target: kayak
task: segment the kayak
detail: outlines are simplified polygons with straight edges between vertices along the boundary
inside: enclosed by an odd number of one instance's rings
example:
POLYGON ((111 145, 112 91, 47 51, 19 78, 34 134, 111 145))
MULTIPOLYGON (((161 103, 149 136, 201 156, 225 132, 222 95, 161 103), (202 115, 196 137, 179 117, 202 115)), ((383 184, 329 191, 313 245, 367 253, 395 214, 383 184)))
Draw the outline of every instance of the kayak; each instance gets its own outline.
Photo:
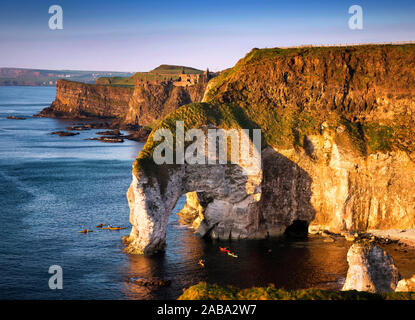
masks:
POLYGON ((230 253, 229 249, 225 248, 219 247, 219 250, 222 252, 226 253, 230 253))
POLYGON ((238 258, 238 255, 230 252, 228 252, 228 255, 234 257, 234 258, 238 258))
POLYGON ((199 263, 202 267, 205 267, 204 262, 204 260, 200 260, 199 263))
POLYGON ((93 230, 80 230, 82 231, 78 231, 78 233, 82 233, 87 234, 85 233, 93 232, 93 230))
POLYGON ((126 227, 105 227, 100 229, 107 230, 123 230, 128 228, 126 227))

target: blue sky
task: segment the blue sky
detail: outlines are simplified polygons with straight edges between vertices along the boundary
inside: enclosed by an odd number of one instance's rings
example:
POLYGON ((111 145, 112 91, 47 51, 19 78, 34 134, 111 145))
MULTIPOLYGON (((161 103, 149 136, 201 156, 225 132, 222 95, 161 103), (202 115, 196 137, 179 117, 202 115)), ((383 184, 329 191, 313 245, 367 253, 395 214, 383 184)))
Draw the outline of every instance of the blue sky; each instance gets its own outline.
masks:
POLYGON ((258 48, 310 44, 363 43, 415 40, 415 0, 346 1, 342 0, 318 1, 239 0, 177 1, 116 1, 40 0, 34 1, 2 0, 0 4, 0 67, 15 67, 55 69, 130 71, 147 71, 163 63, 185 65, 206 69, 219 70, 230 67, 254 47, 258 48), (348 25, 349 16, 348 8, 355 3, 363 8, 363 30, 349 30, 348 25), (63 10, 63 30, 49 30, 48 23, 50 16, 47 9, 54 4, 60 5, 63 10))

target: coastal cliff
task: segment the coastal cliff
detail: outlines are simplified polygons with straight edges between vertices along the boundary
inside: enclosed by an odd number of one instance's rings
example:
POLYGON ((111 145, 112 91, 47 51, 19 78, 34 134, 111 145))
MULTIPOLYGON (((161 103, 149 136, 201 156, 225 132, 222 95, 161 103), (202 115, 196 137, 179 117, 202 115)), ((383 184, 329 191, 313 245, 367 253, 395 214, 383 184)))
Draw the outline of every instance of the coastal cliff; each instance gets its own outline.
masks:
POLYGON ((281 235, 291 226, 312 226, 336 232, 345 231, 415 227, 415 213, 413 185, 415 178, 414 151, 415 83, 415 45, 366 45, 366 46, 274 49, 254 49, 233 67, 210 81, 202 103, 186 105, 171 113, 156 128, 167 128, 175 132, 174 125, 176 120, 184 121, 185 129, 207 126, 212 128, 261 129, 263 138, 261 152, 262 166, 259 174, 241 174, 247 168, 225 164, 207 168, 202 165, 156 165, 151 158, 156 144, 152 133, 134 164, 133 179, 127 195, 131 209, 130 220, 133 226, 131 234, 125 240, 128 252, 147 253, 163 249, 167 219, 179 196, 193 191, 208 201, 197 203, 197 198, 193 196, 186 210, 201 221, 197 230, 199 234, 221 239, 262 238, 281 235), (196 208, 197 212, 191 213, 189 208, 196 208))
POLYGON ((276 152, 304 170, 310 183, 305 183, 296 170, 279 170, 274 161, 264 166, 263 202, 262 213, 271 213, 272 218, 286 226, 295 219, 300 219, 334 232, 345 230, 360 230, 397 228, 402 229, 415 227, 414 195, 411 186, 415 180, 414 151, 415 72, 415 45, 394 45, 329 48, 277 49, 253 50, 232 69, 221 77, 212 80, 211 89, 207 91, 204 100, 216 103, 236 103, 242 106, 261 127, 268 143, 276 152), (262 116, 262 112, 275 118, 272 122, 262 116), (297 203, 305 196, 309 197, 309 202, 297 203), (284 187, 281 181, 288 180, 284 187), (286 192, 287 187, 294 192, 286 192))
POLYGON ((201 101, 205 90, 206 84, 202 83, 184 87, 175 86, 171 83, 160 82, 156 83, 143 83, 133 86, 105 85, 106 84, 88 84, 60 79, 56 85, 56 97, 51 106, 44 109, 37 116, 76 119, 101 119, 115 120, 121 127, 131 125, 147 126, 165 116, 170 112, 185 104, 201 101))
POLYGON ((207 85, 203 83, 185 87, 181 86, 175 86, 170 83, 143 83, 136 86, 132 95, 129 101, 128 108, 124 116, 124 122, 133 124, 136 123, 141 126, 145 126, 163 118, 180 106, 194 102, 200 102, 202 99, 207 85))
POLYGON ((88 118, 92 117, 101 118, 120 118, 124 117, 129 107, 129 102, 135 88, 103 85, 88 84, 60 79, 56 85, 56 97, 51 106, 42 110, 38 116, 62 118, 88 118))

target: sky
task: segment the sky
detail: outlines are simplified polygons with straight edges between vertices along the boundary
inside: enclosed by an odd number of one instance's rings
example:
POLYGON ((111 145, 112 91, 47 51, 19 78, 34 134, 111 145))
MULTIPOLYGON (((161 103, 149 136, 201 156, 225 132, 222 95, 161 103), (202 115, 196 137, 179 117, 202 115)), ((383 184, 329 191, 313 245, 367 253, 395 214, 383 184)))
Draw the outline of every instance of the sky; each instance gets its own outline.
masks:
POLYGON ((247 0, 169 1, 162 0, 142 1, 70 0, 66 1, 0 0, 0 67, 8 67, 135 72, 151 70, 161 64, 183 65, 217 71, 231 67, 253 48, 280 47, 303 45, 392 42, 415 40, 415 0, 349 0, 312 1, 247 0), (48 11, 51 5, 61 5, 63 12, 63 30, 50 30, 48 23, 51 16, 48 11), (353 30, 349 28, 349 8, 353 5, 361 5, 363 12, 363 30, 353 30))

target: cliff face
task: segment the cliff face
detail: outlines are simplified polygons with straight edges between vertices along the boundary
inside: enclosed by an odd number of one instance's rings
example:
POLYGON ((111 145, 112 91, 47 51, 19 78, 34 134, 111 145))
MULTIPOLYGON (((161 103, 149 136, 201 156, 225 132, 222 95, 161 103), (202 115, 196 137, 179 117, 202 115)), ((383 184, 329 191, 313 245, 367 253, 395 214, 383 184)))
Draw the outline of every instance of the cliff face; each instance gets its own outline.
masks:
POLYGON ((129 107, 124 119, 128 123, 133 123, 137 122, 140 126, 148 125, 164 117, 168 114, 176 109, 180 106, 194 102, 198 102, 202 100, 206 85, 207 84, 198 84, 186 87, 178 87, 171 84, 164 84, 166 83, 157 84, 145 83, 136 86, 129 102, 129 107))
POLYGON ((125 87, 117 87, 102 85, 87 84, 64 80, 58 80, 56 87, 56 97, 51 106, 41 111, 40 116, 56 117, 77 118, 97 117, 106 118, 119 118, 124 117, 128 109, 130 99, 133 93, 133 88, 125 87))
MULTIPOLYGON (((298 220, 333 231, 399 228, 415 228, 415 195, 412 186, 415 180, 414 150, 415 84, 415 45, 373 46, 253 50, 232 68, 210 81, 202 103, 187 105, 168 115, 158 127, 172 129, 176 120, 183 120, 187 129, 208 125, 218 128, 261 128, 264 141, 262 152, 262 170, 260 176, 242 174, 238 175, 222 166, 222 174, 206 174, 206 169, 193 165, 156 165, 151 157, 157 143, 150 137, 134 165, 134 178, 128 192, 133 230, 128 240, 130 252, 150 252, 156 247, 161 248, 164 243, 164 231, 155 234, 154 230, 165 230, 165 222, 179 196, 188 192, 195 192, 207 201, 198 203, 194 196, 186 207, 187 215, 191 215, 191 208, 195 208, 194 217, 205 216, 197 231, 202 235, 207 234, 215 238, 261 238, 280 235, 298 220), (236 201, 231 194, 240 195, 236 201)), ((240 174, 245 168, 239 165, 240 174)))
POLYGON ((154 84, 143 84, 133 87, 129 87, 94 84, 87 84, 63 80, 58 80, 56 98, 50 107, 46 108, 40 112, 39 116, 66 118, 108 118, 119 119, 122 124, 137 124, 141 126, 149 125, 184 104, 201 101, 205 90, 206 84, 198 84, 193 86, 183 87, 176 87, 171 84, 160 83, 154 84))
POLYGON ((295 219, 300 219, 333 231, 402 228, 411 228, 415 226, 415 202, 411 186, 415 180, 414 152, 415 84, 415 45, 403 46, 367 46, 343 48, 322 48, 253 50, 232 69, 208 85, 212 88, 207 91, 203 100, 218 103, 237 103, 245 107, 255 121, 264 129, 263 133, 274 150, 284 156, 302 169, 308 177, 309 184, 299 172, 272 161, 265 164, 261 211, 267 221, 271 219, 282 225, 282 229, 295 219), (257 113, 258 109, 273 114, 276 120, 272 123, 257 113))
POLYGON ((312 144, 313 152, 312 157, 302 150, 290 149, 283 150, 275 149, 273 150, 295 164, 287 167, 275 161, 270 161, 264 156, 264 182, 262 188, 262 211, 266 219, 282 226, 282 231, 296 219, 302 220, 333 232, 396 228, 400 229, 411 228, 415 227, 414 193, 410 190, 415 178, 415 166, 406 153, 401 151, 382 153, 378 152, 364 157, 356 156, 347 149, 335 143, 333 136, 323 132, 323 136, 307 136, 312 144))
POLYGON ((384 46, 330 47, 325 48, 275 49, 253 50, 233 67, 211 81, 203 101, 226 103, 235 103, 254 106, 266 105, 275 109, 296 112, 317 111, 326 117, 329 112, 336 111, 353 121, 385 121, 403 117, 407 120, 412 119, 413 99, 415 91, 415 49, 414 45, 384 46))

